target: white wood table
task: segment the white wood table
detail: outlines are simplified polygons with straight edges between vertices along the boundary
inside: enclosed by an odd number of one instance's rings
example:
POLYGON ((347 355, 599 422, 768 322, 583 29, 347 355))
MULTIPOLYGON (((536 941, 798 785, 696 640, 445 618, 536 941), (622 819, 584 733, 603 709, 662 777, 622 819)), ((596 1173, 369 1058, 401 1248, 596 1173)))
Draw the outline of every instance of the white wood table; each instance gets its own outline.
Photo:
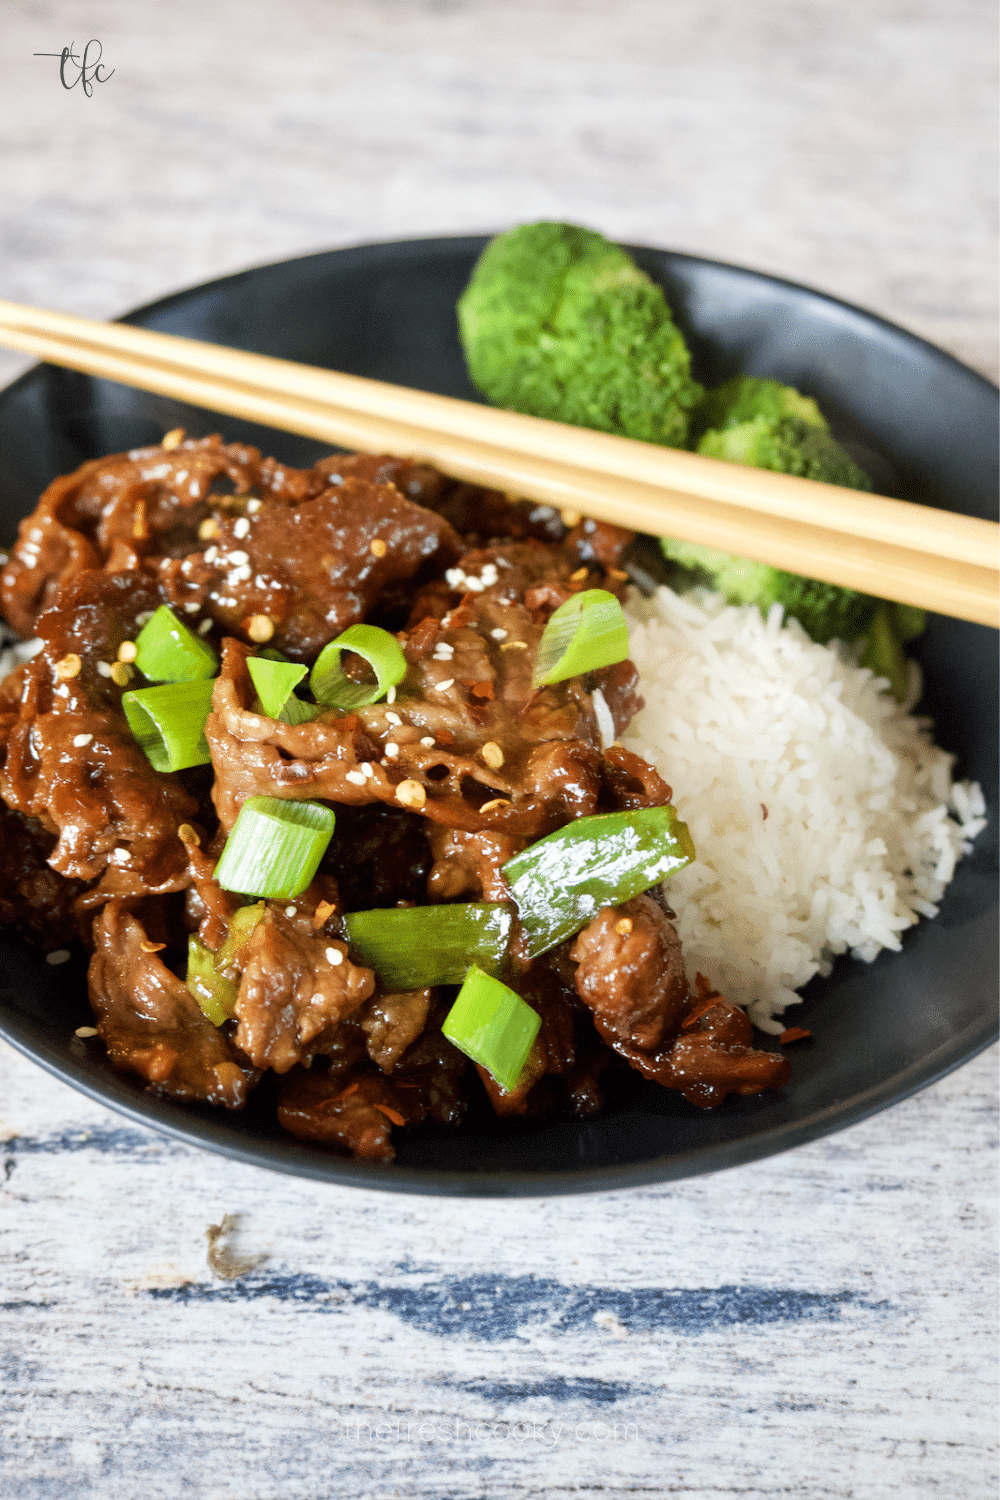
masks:
MULTIPOLYGON (((658 1188, 571 1198, 505 1202, 416 1199, 316 1185, 225 1162, 131 1126, 0 1047, 0 1351, 0 1495, 21 1499, 314 1500, 328 1496, 490 1497, 680 1495, 696 1500, 779 1496, 973 1500, 994 1495, 995 1054, 987 1054, 896 1108, 829 1139, 750 1167, 658 1188), (205 1234, 228 1221, 211 1255, 205 1234)), ((993 16, 975 0, 773 0, 728 7, 697 0, 337 0, 133 6, 122 0, 55 1, 6 9, 0 35, 0 224, 3 296, 100 316, 245 265, 359 240, 470 232, 540 216, 587 222, 617 238, 703 253, 791 276, 872 307, 995 374, 993 16), (107 80, 64 90, 55 52, 99 38, 107 80)), ((0 352, 0 378, 27 362, 0 352)))

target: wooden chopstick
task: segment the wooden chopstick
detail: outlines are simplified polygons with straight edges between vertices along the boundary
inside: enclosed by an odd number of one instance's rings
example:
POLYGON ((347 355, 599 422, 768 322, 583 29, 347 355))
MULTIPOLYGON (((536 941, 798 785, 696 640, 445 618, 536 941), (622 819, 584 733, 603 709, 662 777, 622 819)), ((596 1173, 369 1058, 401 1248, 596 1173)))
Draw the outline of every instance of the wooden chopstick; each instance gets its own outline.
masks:
POLYGON ((57 364, 340 446, 426 459, 450 474, 637 530, 695 541, 838 584, 989 625, 1000 626, 1000 529, 994 522, 751 468, 371 380, 155 332, 0 301, 0 342, 57 364))

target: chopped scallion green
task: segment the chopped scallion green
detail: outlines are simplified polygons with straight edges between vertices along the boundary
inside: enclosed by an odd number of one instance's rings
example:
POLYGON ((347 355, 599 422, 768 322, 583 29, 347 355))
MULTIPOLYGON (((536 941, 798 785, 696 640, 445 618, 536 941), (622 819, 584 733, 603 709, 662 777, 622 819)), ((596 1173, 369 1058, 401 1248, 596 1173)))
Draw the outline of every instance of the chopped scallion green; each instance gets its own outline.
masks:
POLYGON ((495 974, 503 967, 513 920, 509 908, 501 904, 480 902, 421 907, 378 909, 348 914, 344 919, 353 956, 365 966, 375 970, 385 990, 401 991, 445 984, 461 984, 473 963, 495 974))
POLYGON ((215 1026, 219 1026, 233 1015, 238 992, 238 984, 220 973, 216 964, 216 955, 192 933, 189 938, 188 965, 186 979, 187 988, 191 991, 205 1015, 215 1026))
POLYGON ((323 804, 304 801, 300 802, 268 797, 251 797, 243 804, 215 870, 215 879, 225 889, 266 898, 287 899, 297 896, 307 887, 314 876, 334 830, 335 818, 333 811, 323 804))
POLYGON ((308 670, 306 666, 288 662, 282 662, 260 656, 247 658, 247 666, 259 698, 263 712, 268 718, 277 719, 293 695, 294 690, 306 675, 308 670))
POLYGON ((501 869, 517 904, 526 956, 534 959, 589 924, 604 905, 616 905, 640 893, 693 861, 696 853, 686 825, 678 819, 675 809, 670 805, 630 811, 607 813, 578 819, 533 844, 507 862, 501 869))
POLYGON ((628 657, 628 631, 622 607, 612 593, 599 589, 590 589, 575 595, 557 608, 548 621, 539 643, 532 680, 533 687, 537 688, 623 661, 628 657))
POLYGON ((326 706, 332 706, 349 712, 377 701, 392 687, 401 682, 406 675, 407 665, 403 651, 393 635, 378 627, 362 624, 351 626, 336 639, 323 648, 311 672, 310 685, 317 702, 326 706), (374 685, 357 684, 347 677, 341 666, 341 654, 346 651, 356 653, 370 665, 377 679, 374 685))
POLYGON ((442 1031, 460 1051, 484 1068, 508 1092, 514 1091, 541 1024, 539 1014, 510 988, 497 979, 474 966, 470 971, 454 1004, 442 1025, 442 1031))
POLYGON ((196 681, 212 677, 219 671, 218 660, 212 647, 177 618, 167 606, 160 606, 143 628, 135 642, 137 650, 135 665, 149 680, 170 683, 196 681))
POLYGON ((122 698, 122 707, 131 730, 155 769, 162 772, 171 772, 211 762, 211 754, 203 731, 210 710, 214 683, 210 679, 185 682, 171 682, 152 687, 125 692, 122 698))

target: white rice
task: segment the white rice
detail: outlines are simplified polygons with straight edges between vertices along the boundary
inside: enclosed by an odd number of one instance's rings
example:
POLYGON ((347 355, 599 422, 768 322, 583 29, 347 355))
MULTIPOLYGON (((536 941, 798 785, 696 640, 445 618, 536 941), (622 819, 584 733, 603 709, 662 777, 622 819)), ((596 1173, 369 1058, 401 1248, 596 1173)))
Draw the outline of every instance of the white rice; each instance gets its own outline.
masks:
MULTIPOLYGON (((678 595, 663 587, 648 601, 633 591, 629 603, 631 647, 646 704, 621 742, 656 766, 674 790, 674 802, 691 832, 699 858, 665 884, 690 973, 701 972, 766 1031, 779 1033, 784 1025, 775 1019, 810 978, 830 971, 834 957, 847 951, 869 963, 882 948, 899 949, 902 933, 922 916, 933 916, 958 861, 987 822, 979 784, 951 782, 952 756, 933 745, 927 720, 915 718, 893 697, 885 680, 856 665, 847 647, 817 645, 775 605, 765 621, 755 606, 733 607, 704 590, 678 595)), ((916 667, 909 703, 920 695, 916 667)))

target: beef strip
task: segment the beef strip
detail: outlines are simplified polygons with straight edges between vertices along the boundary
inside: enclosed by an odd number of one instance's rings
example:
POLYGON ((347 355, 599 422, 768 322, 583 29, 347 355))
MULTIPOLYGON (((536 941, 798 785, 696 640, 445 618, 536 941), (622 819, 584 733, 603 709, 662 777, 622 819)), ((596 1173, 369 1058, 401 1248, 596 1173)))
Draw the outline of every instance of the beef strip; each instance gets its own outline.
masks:
POLYGON ((535 652, 550 611, 586 582, 570 574, 571 561, 538 543, 523 543, 467 556, 439 588, 418 602, 415 625, 400 636, 410 667, 391 704, 383 701, 345 717, 327 711, 311 723, 290 727, 251 712, 256 696, 245 664, 246 652, 228 641, 207 729, 216 777, 214 796, 220 819, 228 829, 247 796, 258 795, 326 800, 360 806, 378 801, 410 807, 437 824, 471 833, 494 832, 517 838, 536 838, 569 820, 596 811, 600 787, 600 734, 591 699, 577 678, 535 691, 530 683, 535 652))
POLYGON ((659 903, 643 894, 617 908, 608 906, 579 934, 569 954, 577 966, 576 990, 592 1012, 598 1034, 640 1072, 667 1087, 678 1089, 691 1103, 706 1106, 720 1102, 729 1093, 753 1093, 785 1083, 790 1073, 788 1062, 777 1054, 751 1049, 752 1027, 745 1015, 721 997, 713 996, 710 1005, 691 999, 678 937, 659 903))
POLYGON ((184 442, 170 450, 156 446, 88 461, 73 473, 56 479, 43 493, 33 513, 20 523, 18 540, 0 577, 0 604, 6 618, 23 637, 31 634, 38 615, 53 602, 59 587, 85 570, 109 565, 116 570, 138 568, 146 555, 162 555, 197 545, 198 526, 212 514, 213 493, 219 486, 247 493, 260 477, 260 456, 257 450, 240 444, 224 445, 218 436, 184 442))
POLYGON ((175 1099, 206 1102, 240 1109, 257 1075, 240 1060, 224 1034, 207 1019, 186 985, 167 968, 139 920, 118 900, 109 901, 93 924, 95 947, 88 974, 90 999, 97 1018, 97 1029, 115 1065, 140 1076, 157 1092, 175 1099))
POLYGON ((351 625, 363 619, 387 586, 412 576, 432 558, 441 569, 457 558, 462 549, 460 540, 444 519, 406 499, 392 484, 376 484, 352 476, 291 508, 279 503, 266 503, 251 513, 219 523, 212 544, 164 570, 165 587, 174 603, 205 609, 226 633, 245 633, 252 618, 265 615, 275 628, 271 643, 296 661, 312 661, 325 644, 351 625))
POLYGON ((426 1025, 435 991, 425 988, 412 991, 373 995, 358 1013, 357 1018, 366 1038, 367 1050, 373 1062, 386 1074, 391 1073, 404 1053, 422 1033, 426 1025))
POLYGON ((56 841, 55 835, 46 829, 38 819, 10 811, 0 804, 0 923, 21 933, 26 939, 49 950, 64 946, 85 933, 78 919, 75 902, 86 887, 84 882, 65 878, 49 867, 48 860, 56 841))
POLYGON ((105 872, 100 885, 87 893, 86 901, 179 890, 188 883, 187 854, 177 829, 197 814, 198 805, 174 777, 156 772, 131 733, 121 707, 122 688, 110 675, 120 643, 137 635, 140 620, 159 605, 160 595, 143 574, 87 571, 71 579, 37 622, 44 649, 14 676, 19 691, 18 718, 9 731, 5 763, 0 774, 0 795, 9 808, 38 818, 58 839, 48 860, 53 869, 68 877, 89 881, 105 872))
POLYGON ((391 1138, 391 1126, 413 1126, 428 1118, 439 1124, 453 1126, 460 1121, 465 1105, 462 1083, 468 1062, 440 1032, 440 1022, 448 1007, 438 1004, 432 1013, 432 1023, 394 1066, 391 1080, 363 1056, 363 1034, 352 1018, 342 1027, 337 1052, 329 1058, 328 1070, 295 1068, 283 1082, 277 1114, 281 1125, 299 1138, 340 1146, 362 1159, 391 1161, 395 1154, 391 1138))
POLYGON ((373 972, 350 962, 346 944, 314 929, 308 906, 300 902, 290 904, 267 902, 265 915, 254 929, 242 956, 242 974, 234 1011, 238 1024, 234 1039, 255 1066, 284 1073, 297 1063, 309 1063, 334 1041, 339 1024, 373 994, 373 972))

